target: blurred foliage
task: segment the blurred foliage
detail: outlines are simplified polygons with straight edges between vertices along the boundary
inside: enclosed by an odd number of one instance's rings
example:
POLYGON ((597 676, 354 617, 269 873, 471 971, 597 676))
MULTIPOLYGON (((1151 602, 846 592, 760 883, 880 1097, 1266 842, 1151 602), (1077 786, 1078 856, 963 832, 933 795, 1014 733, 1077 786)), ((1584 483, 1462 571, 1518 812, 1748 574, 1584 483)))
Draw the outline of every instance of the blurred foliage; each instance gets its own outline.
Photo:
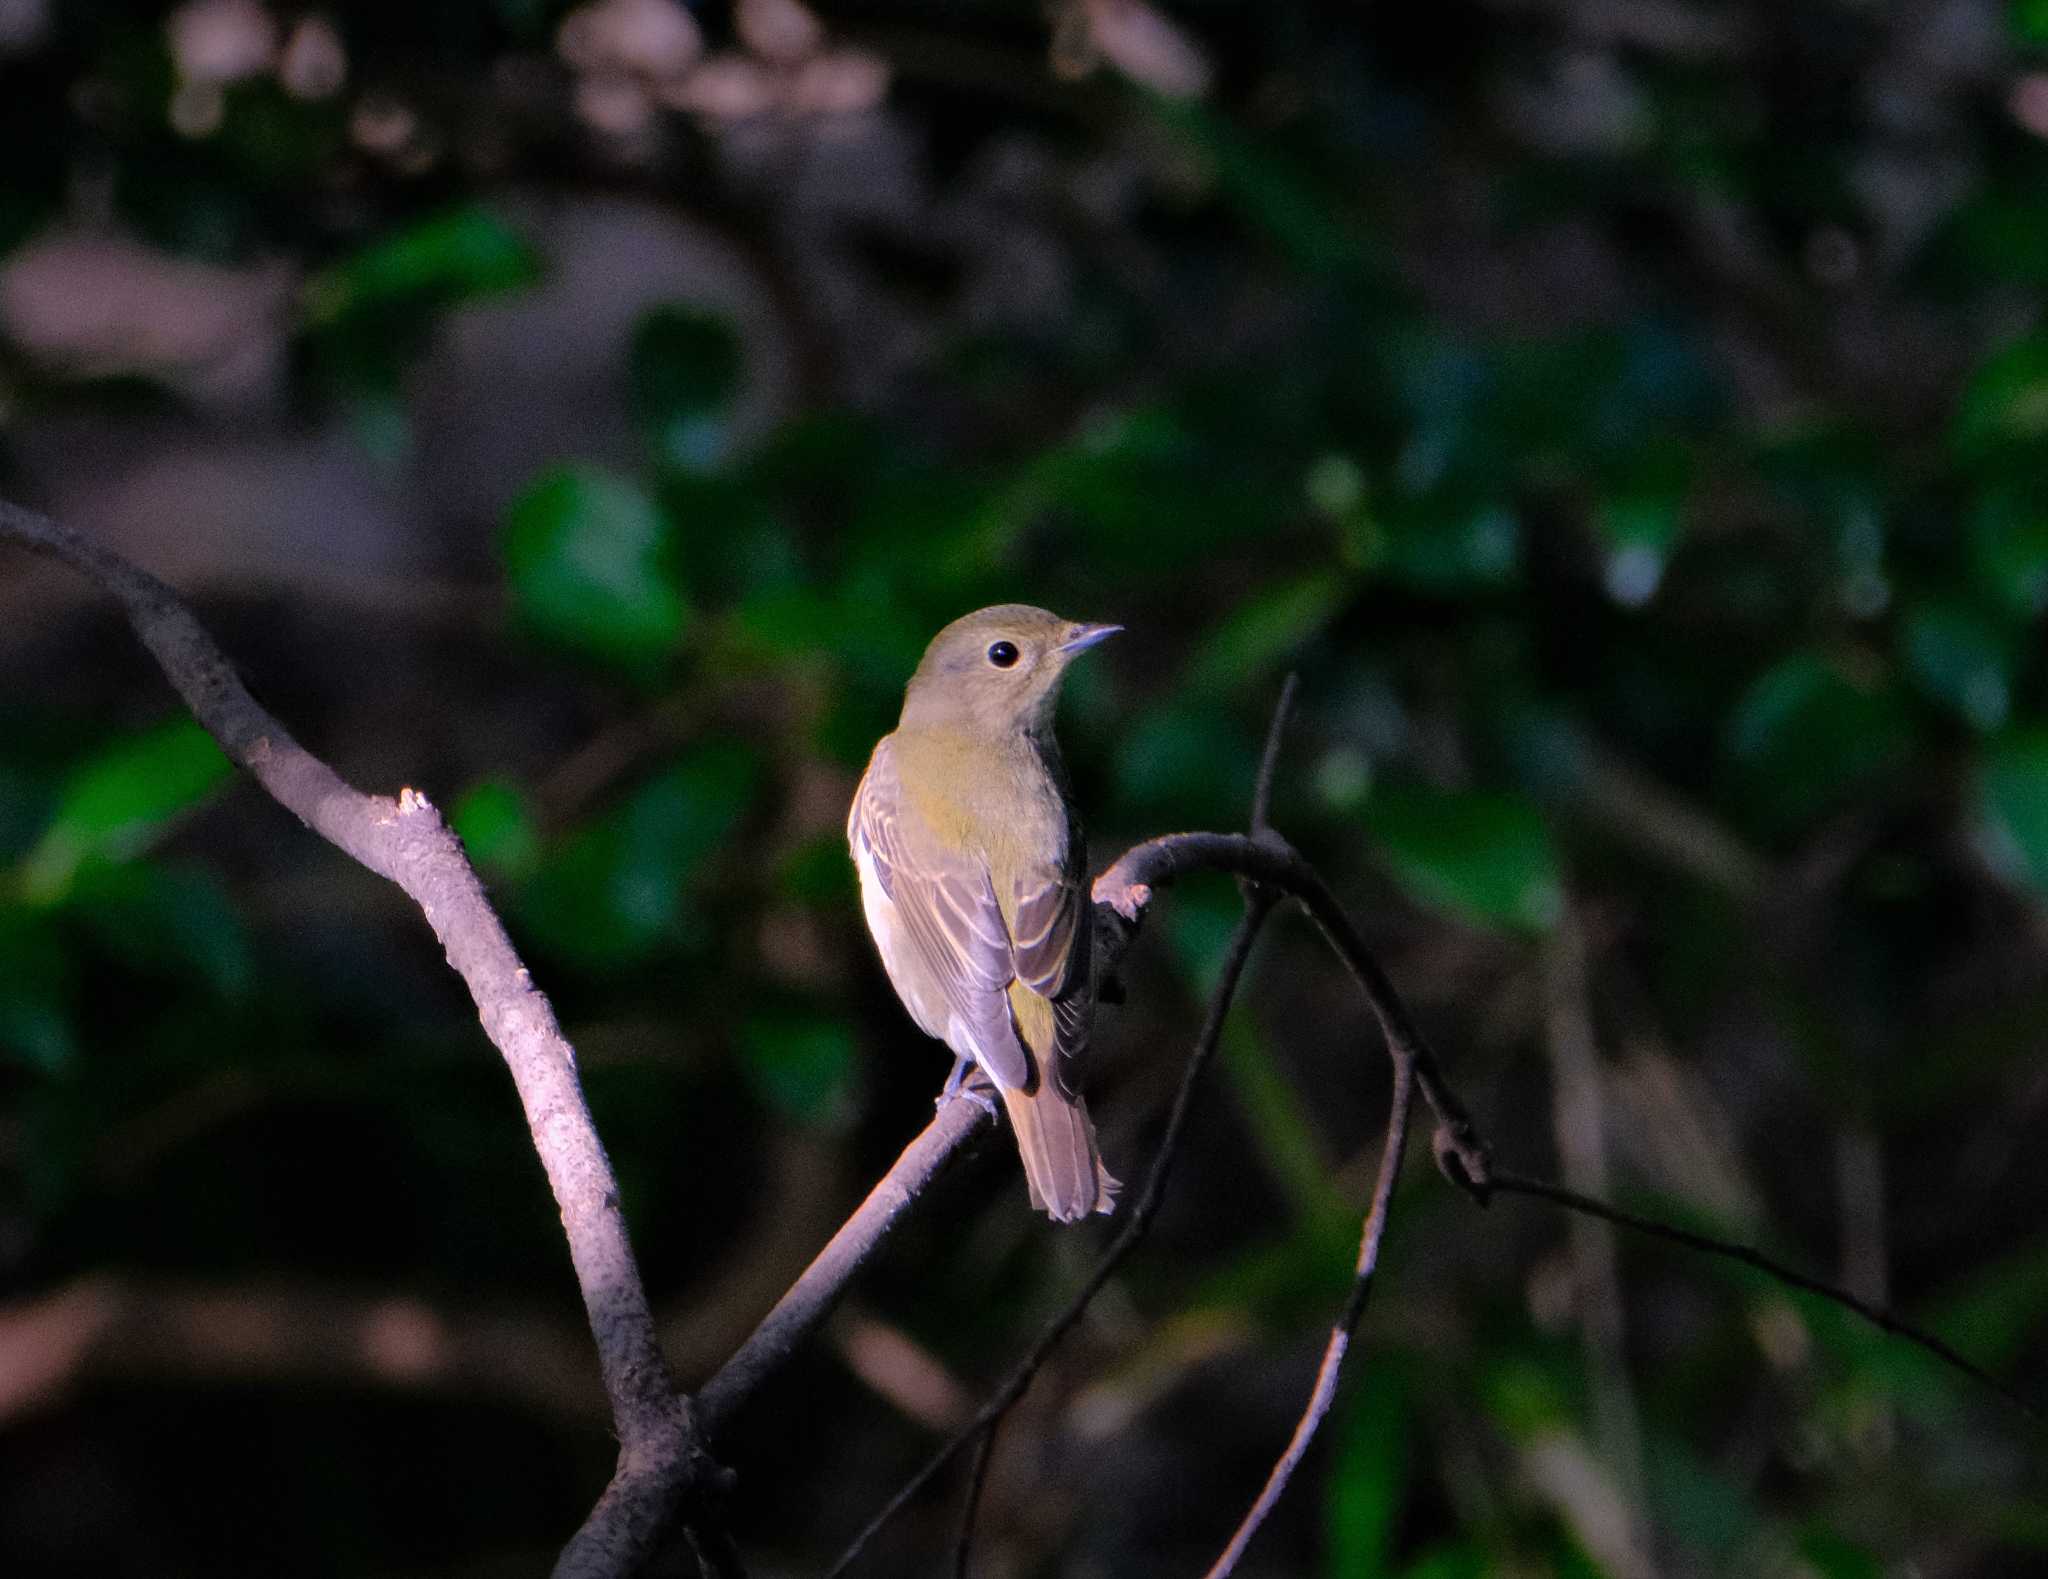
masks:
MULTIPOLYGON (((582 1058, 653 1292, 696 1371, 732 1345, 896 1152, 946 1070, 887 993, 863 935, 839 819, 929 633, 971 606, 1018 597, 1129 628, 1071 676, 1060 729, 1098 864, 1149 833, 1244 823, 1266 714, 1287 671, 1303 676, 1277 819, 1357 913, 1503 1157, 1532 1173, 1597 1138, 1612 1192, 1877 1290, 2034 1396, 2048 1374, 2048 1206, 2039 1028, 2048 1009, 2048 322, 2048 4, 1651 3, 1059 6, 1099 70, 1055 76, 1040 6, 825 6, 612 4, 618 57, 589 55, 560 0, 302 13, 244 1, 0 4, 0 491, 71 509, 195 592, 268 703, 353 778, 444 802, 582 1058), (1574 1012, 1595 1031, 1594 1138, 1552 1064, 1574 1012)), ((515 1103, 414 917, 249 792, 105 625, 27 577, 0 630, 0 1276, 29 1313, 90 1277, 186 1279, 246 1315, 266 1290, 422 1300, 462 1332, 502 1304, 522 1362, 424 1381, 402 1316, 297 1373, 151 1347, 27 1405, 1 1390, 0 1543, 21 1573, 530 1571, 587 1507, 615 1448, 547 1336, 581 1320, 515 1103), (276 1444, 247 1497, 201 1466, 247 1461, 250 1440, 276 1444)), ((2048 1553, 2048 1493, 2034 1441, 1933 1363, 1821 1303, 1660 1250, 1620 1247, 1620 1353, 1585 1334, 1601 1258, 1531 1207, 1473 1213, 1417 1163, 1329 1434, 1243 1572, 1361 1576, 2024 1573, 2048 1553)), ((1002 1438, 983 1526, 1014 1572, 1198 1572, 1283 1442, 1353 1259, 1386 1087, 1373 1027, 1305 924, 1271 927, 1153 1238, 1002 1438)), ((877 1322, 972 1391, 1023 1344, 1106 1230, 1047 1231, 994 1146, 902 1229, 846 1326, 734 1431, 741 1543, 804 1572, 884 1495, 928 1434, 850 1334, 877 1322)), ((1115 1170, 1135 1189, 1238 905, 1220 880, 1175 891, 1098 1028, 1093 1100, 1115 1170)), ((909 1513, 876 1571, 927 1571, 953 1517, 937 1502, 909 1513)))

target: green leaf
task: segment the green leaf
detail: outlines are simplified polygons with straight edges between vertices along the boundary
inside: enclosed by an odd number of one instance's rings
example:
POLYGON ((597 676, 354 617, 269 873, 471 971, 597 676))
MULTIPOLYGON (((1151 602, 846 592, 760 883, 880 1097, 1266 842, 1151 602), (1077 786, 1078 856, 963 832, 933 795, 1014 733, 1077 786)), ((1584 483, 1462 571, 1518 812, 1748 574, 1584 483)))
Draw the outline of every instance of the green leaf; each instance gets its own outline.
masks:
POLYGON ((709 744, 639 788, 622 806, 571 836, 549 854, 519 896, 519 915, 547 948, 591 971, 631 968, 680 938, 688 889, 703 864, 726 840, 751 801, 757 775, 755 757, 742 746, 709 744))
POLYGON ((1564 1379, 1562 1362, 1527 1351, 1505 1354, 1491 1363, 1482 1382, 1485 1412, 1511 1437, 1523 1442, 1554 1430, 1567 1429, 1572 1425, 1572 1391, 1564 1379))
POLYGON ((1607 548, 1602 580, 1610 596, 1622 606, 1635 609, 1649 602, 1660 584, 1681 524, 1684 498, 1681 491, 1652 489, 1618 494, 1601 499, 1595 513, 1595 525, 1607 548))
POLYGON ((0 905, 0 1054, 44 1074, 57 1074, 71 1063, 76 1053, 68 1005, 71 987, 70 960, 44 915, 20 908, 0 905))
POLYGON ((2011 732, 1994 741, 1983 755, 1979 776, 1978 795, 1986 847, 1992 862, 2012 877, 2048 893, 2048 730, 2037 727, 2011 732))
POLYGON ((1345 1410, 1337 1426, 1325 1513, 1329 1546, 1324 1570, 1335 1579, 1361 1579, 1388 1571, 1396 1523, 1408 1486, 1410 1420, 1404 1385, 1397 1370, 1382 1364, 1345 1410))
POLYGON ((710 468, 724 458, 728 444, 728 416, 743 373, 743 355, 738 335, 727 320, 679 305, 650 309, 636 326, 630 351, 630 382, 633 410, 645 437, 660 462, 689 472, 710 468))
POLYGON ((1988 489, 1970 519, 1971 563, 1978 585, 2012 614, 2030 618, 2048 608, 2048 500, 2038 485, 1988 489))
POLYGON ((1170 814, 1175 822, 1189 826, 1230 826, 1250 800, 1258 748, 1212 709, 1185 698, 1143 713, 1117 743, 1114 785, 1126 809, 1149 816, 1170 814))
POLYGON ((531 874, 540 856, 540 837, 532 810, 522 787, 507 780, 491 779, 478 783, 459 799, 449 819, 475 865, 498 876, 516 879, 531 874))
POLYGON ((1897 769, 1914 748, 1914 731, 1895 691, 1882 674, 1855 672, 1820 652, 1801 652, 1788 657, 1760 676, 1736 705, 1726 729, 1726 750, 1732 790, 1768 834, 1788 834, 1897 769))
POLYGON ((306 286, 306 310, 310 321, 320 325, 366 309, 417 305, 446 306, 525 287, 540 277, 540 264, 532 249, 502 220, 484 206, 468 205, 427 218, 382 239, 317 274, 306 286))
POLYGON ((1951 600, 1926 600, 1912 607, 1903 619, 1901 638, 1908 672, 1926 692, 1955 711, 1979 730, 1992 731, 2005 724, 2011 704, 2016 645, 2002 626, 1969 604, 1951 600))
POLYGON ((184 980, 196 978, 220 998, 232 1001, 246 997, 255 980, 253 951, 243 923, 224 885, 210 872, 200 868, 140 863, 82 873, 71 904, 107 950, 140 970, 184 980))
POLYGON ((1563 902, 1559 860, 1546 823, 1535 806, 1515 796, 1476 792, 1437 792, 1389 786, 1376 790, 1366 804, 1365 818, 1385 861, 1399 882, 1421 902, 1471 922, 1539 933, 1556 922, 1563 902))
POLYGON ((1204 691, 1226 690, 1262 678, 1323 629, 1348 600, 1352 588, 1348 579, 1334 572, 1322 572, 1260 591, 1235 608, 1199 645, 1189 669, 1188 685, 1204 691))
POLYGON ((1459 1542, 1440 1545, 1425 1552, 1401 1572, 1400 1579, 1485 1579, 1494 1567, 1487 1553, 1477 1545, 1459 1542))
POLYGON ((2037 1237, 2029 1246, 1996 1261, 1972 1269, 1923 1313, 1922 1324, 1938 1334, 1948 1334, 1970 1357, 1996 1374, 2009 1373, 2020 1361, 2048 1315, 2048 1241, 2037 1237))
POLYGON ((195 722, 180 720, 113 744, 77 771, 60 794, 54 817, 23 863, 24 892, 32 899, 48 903, 62 898, 83 866, 131 859, 149 848, 174 820, 201 804, 231 776, 231 765, 214 740, 195 722))
POLYGON ((783 894, 804 904, 819 906, 850 906, 858 902, 857 880, 844 835, 836 829, 809 839, 788 854, 777 871, 777 886, 783 894))
POLYGON ((2031 455, 2048 435, 2048 333, 2026 336, 1991 356, 1971 378, 1960 397, 1951 439, 1958 457, 1968 462, 1996 458, 2020 447, 2031 455))
POLYGON ((1519 519, 1511 509, 1495 501, 1472 502, 1431 499, 1387 512, 1383 557, 1379 563, 1388 576, 1423 591, 1444 595, 1461 594, 1512 585, 1519 573, 1521 552, 1519 519))
POLYGON ((749 1080, 766 1100, 786 1117, 808 1125, 828 1124, 846 1118, 850 1112, 849 1090, 856 1063, 855 1037, 843 1021, 818 1015, 783 1011, 755 1015, 745 1024, 740 1043, 749 1080))
POLYGON ((1883 1579, 1889 1567, 1867 1547, 1831 1529, 1817 1525, 1800 1534, 1797 1544, 1799 1555, 1817 1579, 1883 1579))
POLYGON ((648 494, 631 481, 591 468, 560 468, 544 474, 510 508, 503 549, 517 613, 529 627, 550 640, 630 669, 647 671, 673 650, 688 621, 689 611, 675 572, 672 525, 648 494))

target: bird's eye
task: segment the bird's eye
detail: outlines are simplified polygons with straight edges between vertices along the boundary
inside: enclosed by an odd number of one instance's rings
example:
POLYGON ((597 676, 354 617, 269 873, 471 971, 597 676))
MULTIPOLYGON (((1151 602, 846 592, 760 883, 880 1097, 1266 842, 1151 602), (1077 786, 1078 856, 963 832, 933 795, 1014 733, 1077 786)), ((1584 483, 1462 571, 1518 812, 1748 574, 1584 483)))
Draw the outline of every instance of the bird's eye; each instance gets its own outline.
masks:
POLYGON ((1019 657, 1019 650, 1014 644, 1006 640, 999 640, 988 647, 986 655, 989 662, 999 668, 1009 668, 1017 662, 1019 657))

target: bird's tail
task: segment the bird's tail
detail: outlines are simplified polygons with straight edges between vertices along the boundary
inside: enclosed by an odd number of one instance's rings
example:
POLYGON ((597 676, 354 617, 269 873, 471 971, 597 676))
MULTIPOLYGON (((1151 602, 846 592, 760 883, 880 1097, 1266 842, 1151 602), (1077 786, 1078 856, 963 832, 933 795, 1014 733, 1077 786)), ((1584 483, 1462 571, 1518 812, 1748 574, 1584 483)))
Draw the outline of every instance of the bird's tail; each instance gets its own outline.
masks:
POLYGON ((1052 1080, 1040 1080, 1032 1092, 999 1086, 1016 1135, 1033 1207, 1062 1222, 1077 1221, 1092 1212, 1112 1212, 1120 1183, 1109 1174, 1099 1156, 1094 1126, 1080 1097, 1064 1094, 1052 1080))

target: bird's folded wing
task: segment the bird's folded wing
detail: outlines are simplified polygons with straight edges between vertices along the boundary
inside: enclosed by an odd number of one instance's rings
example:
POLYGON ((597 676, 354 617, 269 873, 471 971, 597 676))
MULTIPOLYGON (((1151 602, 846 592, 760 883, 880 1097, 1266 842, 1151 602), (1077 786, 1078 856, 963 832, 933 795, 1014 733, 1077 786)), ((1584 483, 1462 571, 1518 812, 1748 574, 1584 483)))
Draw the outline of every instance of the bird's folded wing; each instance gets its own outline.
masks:
POLYGON ((1067 870, 1048 868, 1017 878, 1009 918, 1013 962, 1018 983, 1053 1001, 1054 1041, 1051 1074, 1069 1097, 1078 1094, 1078 1067, 1087 1047, 1090 1017, 1089 946, 1093 925, 1076 875, 1079 861, 1071 861, 1067 870))
POLYGON ((1014 974, 1010 936, 986 870, 977 856, 948 850, 905 802, 887 740, 877 750, 856 794, 849 818, 849 839, 867 853, 908 944, 904 966, 919 972, 924 985, 938 989, 969 1046, 954 1051, 969 1051, 996 1082, 1017 1088, 1032 1084, 1031 1066, 1011 1026, 1006 990, 1014 974))

